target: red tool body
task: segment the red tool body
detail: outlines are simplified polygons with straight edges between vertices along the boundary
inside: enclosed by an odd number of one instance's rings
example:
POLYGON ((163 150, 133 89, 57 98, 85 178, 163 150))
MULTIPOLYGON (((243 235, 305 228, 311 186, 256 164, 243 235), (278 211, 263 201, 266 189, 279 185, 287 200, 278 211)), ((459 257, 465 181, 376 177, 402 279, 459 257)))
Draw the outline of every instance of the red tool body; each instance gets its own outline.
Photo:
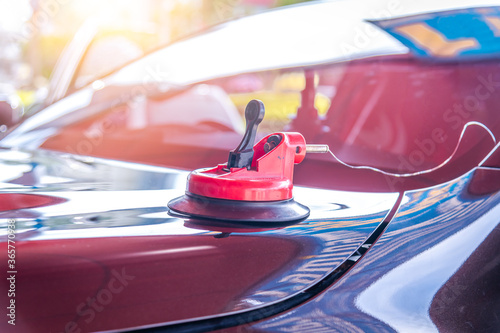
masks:
POLYGON ((172 212, 191 218, 199 218, 239 222, 267 223, 274 222, 290 222, 305 219, 309 214, 309 209, 293 200, 293 177, 294 165, 300 163, 306 156, 306 143, 304 138, 300 133, 290 132, 275 133, 265 137, 252 147, 257 127, 264 116, 264 107, 261 101, 254 100, 249 103, 245 112, 247 123, 247 129, 242 141, 236 149, 230 152, 228 162, 215 167, 195 170, 189 174, 185 195, 169 202, 168 206, 172 212))
POLYGON ((306 151, 305 141, 302 135, 298 133, 276 133, 265 137, 254 146, 254 158, 250 168, 227 168, 227 164, 220 164, 213 168, 195 170, 190 174, 187 187, 188 193, 219 199, 253 201, 270 201, 292 199, 294 163, 299 163, 304 159, 306 151), (281 142, 273 149, 266 153, 264 147, 268 139, 273 135, 282 137, 281 142))

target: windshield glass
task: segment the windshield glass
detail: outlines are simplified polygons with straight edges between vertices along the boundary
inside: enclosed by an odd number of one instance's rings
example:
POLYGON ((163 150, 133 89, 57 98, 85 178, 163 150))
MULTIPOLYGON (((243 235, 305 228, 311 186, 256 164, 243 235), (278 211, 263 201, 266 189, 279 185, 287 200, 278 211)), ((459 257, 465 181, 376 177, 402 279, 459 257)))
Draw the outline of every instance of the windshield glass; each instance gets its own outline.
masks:
MULTIPOLYGON (((160 50, 48 108, 21 125, 1 142, 3 146, 48 149, 77 154, 166 166, 190 170, 226 162, 230 151, 239 145, 244 127, 244 108, 251 99, 260 99, 266 107, 266 115, 259 128, 258 138, 277 131, 294 131, 302 133, 309 144, 328 144, 333 155, 311 155, 296 168, 295 182, 303 185, 377 191, 389 191, 426 186, 454 178, 476 166, 493 148, 500 133, 497 107, 500 103, 500 65, 495 48, 482 47, 481 42, 489 43, 496 33, 495 19, 500 19, 496 8, 463 9, 367 22, 363 17, 384 16, 381 11, 376 16, 370 6, 365 12, 348 3, 336 20, 327 19, 337 8, 339 1, 276 11, 233 22, 160 50), (396 174, 415 173, 438 167, 439 171, 400 181, 396 174), (396 176, 351 168, 345 165, 379 168, 396 176), (454 43, 458 32, 467 36, 454 43), (438 42, 427 36, 442 36, 438 42), (470 18, 475 26, 464 24, 470 18), (421 43, 431 40, 431 46, 421 43)), ((399 13, 408 13, 413 10, 401 7, 399 13)))
POLYGON ((280 68, 294 67, 322 63, 344 61, 368 56, 407 53, 407 48, 390 36, 365 20, 370 17, 376 17, 386 12, 376 11, 377 5, 367 3, 361 8, 355 2, 341 1, 330 3, 323 3, 307 6, 299 6, 285 10, 278 10, 234 21, 217 27, 206 33, 176 43, 169 47, 156 52, 131 65, 124 68, 109 79, 109 84, 141 84, 150 80, 165 81, 176 84, 190 84, 217 77, 280 68), (371 35, 359 43, 355 42, 360 32, 364 35, 371 35))

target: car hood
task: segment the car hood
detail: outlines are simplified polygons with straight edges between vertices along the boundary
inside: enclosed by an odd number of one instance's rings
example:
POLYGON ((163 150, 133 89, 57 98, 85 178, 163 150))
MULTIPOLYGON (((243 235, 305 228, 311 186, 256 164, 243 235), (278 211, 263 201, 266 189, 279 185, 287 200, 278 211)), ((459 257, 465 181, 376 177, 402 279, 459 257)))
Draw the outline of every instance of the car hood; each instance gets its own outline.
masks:
POLYGON ((0 149, 0 217, 3 241, 7 242, 7 223, 15 223, 16 268, 19 272, 16 283, 17 323, 25 331, 63 331, 67 325, 87 331, 121 330, 187 322, 260 310, 263 317, 270 307, 289 307, 306 298, 314 296, 317 288, 334 273, 338 275, 356 261, 371 244, 369 240, 394 208, 399 197, 397 193, 363 193, 296 187, 294 193, 296 200, 310 207, 311 215, 307 220, 288 226, 274 226, 266 229, 218 223, 214 221, 188 221, 170 216, 166 206, 168 201, 184 193, 187 171, 86 157, 40 150, 33 152, 0 149))

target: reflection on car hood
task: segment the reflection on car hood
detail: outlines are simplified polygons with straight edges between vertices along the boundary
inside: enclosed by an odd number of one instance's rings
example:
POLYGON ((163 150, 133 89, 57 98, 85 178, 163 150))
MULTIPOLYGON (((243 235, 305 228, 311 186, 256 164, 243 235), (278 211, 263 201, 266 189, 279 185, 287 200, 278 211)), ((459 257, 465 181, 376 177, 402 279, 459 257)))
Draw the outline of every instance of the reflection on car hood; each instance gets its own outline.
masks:
POLYGON ((293 225, 265 229, 217 224, 213 222, 187 221, 169 216, 166 205, 170 199, 183 194, 187 172, 171 169, 43 151, 31 152, 0 150, 0 219, 2 223, 2 239, 6 241, 7 221, 15 221, 18 257, 17 266, 23 268, 18 280, 19 321, 25 332, 40 330, 63 330, 66 323, 73 322, 84 331, 121 329, 149 326, 251 310, 285 300, 318 283, 357 251, 394 206, 398 198, 398 193, 358 193, 295 187, 295 199, 311 208, 311 215, 306 221, 293 225), (105 292, 116 281, 117 276, 130 277, 116 295, 105 292), (87 301, 101 297, 104 301, 100 304, 107 310, 101 316, 87 301), (113 296, 112 301, 104 300, 104 294, 113 296))

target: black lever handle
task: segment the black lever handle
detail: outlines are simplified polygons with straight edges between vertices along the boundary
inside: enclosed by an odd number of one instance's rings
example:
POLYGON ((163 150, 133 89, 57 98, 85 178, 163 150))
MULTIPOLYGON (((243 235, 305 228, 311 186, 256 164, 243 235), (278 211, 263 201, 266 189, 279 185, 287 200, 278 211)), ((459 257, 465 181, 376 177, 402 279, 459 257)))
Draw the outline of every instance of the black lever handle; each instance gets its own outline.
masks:
POLYGON ((251 100, 247 105, 245 110, 246 126, 246 130, 243 139, 235 150, 230 151, 227 166, 229 168, 242 168, 244 167, 249 168, 252 162, 254 153, 253 149, 257 128, 263 119, 265 114, 265 108, 263 102, 259 100, 251 100))

